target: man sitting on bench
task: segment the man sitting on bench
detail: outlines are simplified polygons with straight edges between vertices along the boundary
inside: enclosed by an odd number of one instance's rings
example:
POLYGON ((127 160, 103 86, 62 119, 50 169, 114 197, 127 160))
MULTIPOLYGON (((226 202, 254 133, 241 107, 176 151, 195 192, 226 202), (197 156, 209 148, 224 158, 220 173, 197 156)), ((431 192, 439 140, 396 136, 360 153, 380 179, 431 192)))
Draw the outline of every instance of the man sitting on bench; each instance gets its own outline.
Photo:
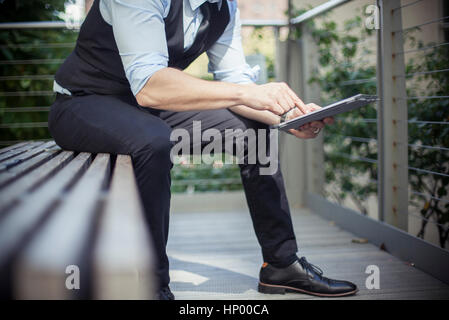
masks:
MULTIPOLYGON (((183 128, 192 133, 193 121, 200 121, 202 131, 213 128, 224 135, 226 129, 257 130, 268 133, 268 127, 281 121, 281 115, 294 108, 289 117, 295 117, 320 108, 313 104, 304 104, 286 84, 278 83, 255 85, 256 74, 245 62, 241 41, 239 13, 236 2, 231 0, 95 0, 81 28, 75 49, 56 73, 54 87, 57 95, 49 116, 49 129, 57 144, 64 149, 96 153, 131 154, 138 185, 158 261, 159 299, 175 299, 169 288, 169 262, 166 251, 169 224, 171 152, 173 144, 170 138, 171 130, 183 128), (209 68, 216 81, 206 81, 188 75, 182 71, 204 51, 209 56, 209 68)), ((279 169, 270 175, 260 175, 261 162, 249 163, 247 153, 259 143, 259 134, 256 142, 245 144, 243 160, 240 166, 242 180, 255 231, 261 247, 264 261, 260 275, 259 291, 266 293, 300 292, 322 296, 341 296, 353 294, 358 290, 353 283, 325 278, 318 268, 297 255, 297 245, 294 233, 282 175, 279 169)), ((327 118, 289 132, 301 139, 315 138, 324 124, 331 124, 333 119, 327 118)), ((223 151, 233 153, 236 146, 225 147, 223 151)))

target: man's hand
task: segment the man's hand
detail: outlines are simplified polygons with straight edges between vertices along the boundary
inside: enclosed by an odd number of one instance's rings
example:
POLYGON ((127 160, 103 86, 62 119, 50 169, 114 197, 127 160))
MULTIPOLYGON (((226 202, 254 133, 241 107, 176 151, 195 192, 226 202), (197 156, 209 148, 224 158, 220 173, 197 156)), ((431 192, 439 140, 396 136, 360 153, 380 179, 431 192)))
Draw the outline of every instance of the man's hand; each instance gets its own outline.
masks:
POLYGON ((280 115, 296 107, 301 114, 305 114, 312 111, 309 107, 307 107, 304 103, 290 88, 287 84, 273 82, 268 84, 258 85, 248 85, 243 100, 243 104, 251 108, 258 110, 267 110, 279 115, 280 115))
MULTIPOLYGON (((298 138, 305 139, 309 139, 314 138, 318 135, 320 131, 325 125, 329 125, 333 124, 334 120, 332 117, 328 117, 320 121, 315 121, 306 124, 302 126, 298 129, 291 129, 288 131, 298 138)), ((294 109, 287 116, 286 120, 290 120, 300 116, 304 114, 299 109, 294 109)), ((317 104, 311 103, 306 105, 307 109, 310 110, 309 112, 317 110, 321 108, 317 104)))

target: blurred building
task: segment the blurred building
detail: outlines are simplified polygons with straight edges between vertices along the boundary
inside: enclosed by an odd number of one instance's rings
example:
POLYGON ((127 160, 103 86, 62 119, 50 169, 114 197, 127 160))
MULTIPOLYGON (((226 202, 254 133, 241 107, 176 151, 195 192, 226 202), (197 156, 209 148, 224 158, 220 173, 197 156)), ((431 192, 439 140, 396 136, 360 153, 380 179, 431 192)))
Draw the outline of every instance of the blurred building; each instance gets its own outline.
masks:
POLYGON ((256 19, 265 20, 269 19, 272 20, 285 19, 286 15, 285 15, 287 8, 287 1, 271 0, 239 0, 238 4, 241 14, 241 19, 256 19))

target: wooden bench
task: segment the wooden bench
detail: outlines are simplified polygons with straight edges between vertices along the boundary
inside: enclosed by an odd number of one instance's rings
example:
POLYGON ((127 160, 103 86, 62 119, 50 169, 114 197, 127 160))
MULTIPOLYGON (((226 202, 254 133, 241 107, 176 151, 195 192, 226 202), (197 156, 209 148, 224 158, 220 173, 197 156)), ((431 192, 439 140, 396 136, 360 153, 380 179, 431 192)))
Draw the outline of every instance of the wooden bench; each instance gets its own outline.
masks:
POLYGON ((0 294, 2 298, 33 299, 152 299, 155 288, 152 248, 142 209, 130 157, 125 155, 79 153, 61 150, 54 142, 32 141, 17 144, 0 150, 0 294))

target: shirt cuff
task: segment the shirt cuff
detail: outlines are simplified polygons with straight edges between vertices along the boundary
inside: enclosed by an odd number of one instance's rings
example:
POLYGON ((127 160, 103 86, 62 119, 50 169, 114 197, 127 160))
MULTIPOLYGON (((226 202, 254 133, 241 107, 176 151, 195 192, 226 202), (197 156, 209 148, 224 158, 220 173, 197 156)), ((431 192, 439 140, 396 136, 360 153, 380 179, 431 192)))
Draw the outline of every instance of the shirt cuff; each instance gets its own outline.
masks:
POLYGON ((125 73, 127 78, 130 84, 131 90, 135 97, 144 86, 152 75, 156 72, 168 66, 168 57, 165 56, 159 53, 153 53, 149 54, 136 54, 122 55, 122 60, 126 66, 125 73), (127 63, 127 59, 131 60, 131 63, 127 63))
POLYGON ((260 72, 260 66, 256 65, 251 68, 247 63, 241 67, 223 70, 213 71, 214 79, 219 81, 235 83, 241 84, 250 83, 254 83, 258 80, 260 72))

